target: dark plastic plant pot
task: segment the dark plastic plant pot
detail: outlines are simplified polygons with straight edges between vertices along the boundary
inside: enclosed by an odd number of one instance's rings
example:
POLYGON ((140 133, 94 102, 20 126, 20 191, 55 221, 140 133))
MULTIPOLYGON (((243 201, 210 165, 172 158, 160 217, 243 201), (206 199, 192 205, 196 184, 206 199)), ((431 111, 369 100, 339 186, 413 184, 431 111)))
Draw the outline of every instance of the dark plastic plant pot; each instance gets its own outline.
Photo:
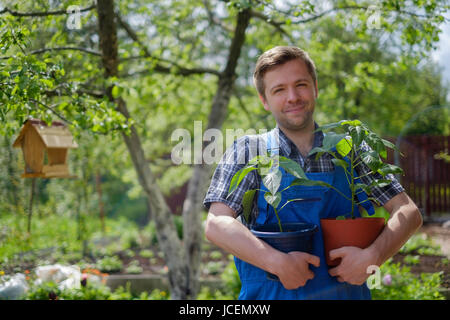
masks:
MULTIPOLYGON (((282 223, 283 232, 279 232, 279 224, 270 224, 254 227, 251 231, 255 236, 264 241, 276 249, 285 253, 293 251, 297 251, 309 253, 312 253, 313 247, 313 236, 318 230, 318 226, 314 224, 304 223, 282 223)), ((279 280, 277 276, 270 273, 267 273, 268 278, 272 280, 279 280)))

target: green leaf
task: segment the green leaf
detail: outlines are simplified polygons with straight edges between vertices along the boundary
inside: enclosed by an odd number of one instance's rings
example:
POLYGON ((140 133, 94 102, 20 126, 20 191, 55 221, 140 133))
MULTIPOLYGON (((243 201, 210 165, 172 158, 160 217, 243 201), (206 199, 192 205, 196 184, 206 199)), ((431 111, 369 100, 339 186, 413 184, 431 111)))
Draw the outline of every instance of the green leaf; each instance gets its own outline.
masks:
POLYGON ((371 190, 370 186, 367 185, 363 183, 355 183, 354 188, 355 188, 355 192, 360 189, 365 190, 363 191, 367 194, 371 194, 371 190))
POLYGON ((350 128, 350 134, 352 138, 353 143, 355 146, 359 146, 362 142, 366 135, 366 131, 360 126, 357 126, 353 128, 350 128))
POLYGON ((11 92, 11 95, 14 95, 17 91, 19 88, 20 87, 16 84, 11 92))
POLYGON ((335 123, 327 124, 319 127, 314 131, 316 132, 321 131, 325 131, 336 128, 341 126, 341 122, 337 122, 335 123))
POLYGON ((288 204, 291 202, 300 201, 306 200, 303 198, 295 198, 297 199, 292 199, 285 202, 282 207, 278 210, 278 213, 288 204))
POLYGON ((346 217, 342 215, 338 216, 337 215, 336 220, 346 220, 346 217))
POLYGON ((403 174, 403 170, 399 167, 394 165, 388 164, 383 164, 383 166, 376 171, 381 174, 383 177, 387 175, 388 174, 403 174))
POLYGON ((331 158, 331 160, 335 166, 339 166, 345 169, 346 169, 350 166, 349 165, 345 160, 333 158, 332 160, 331 158))
POLYGON ((228 194, 229 195, 234 192, 248 173, 252 171, 257 169, 256 167, 252 166, 247 166, 236 172, 231 181, 229 189, 228 194))
POLYGON ((268 189, 270 193, 274 194, 278 191, 282 178, 282 171, 277 168, 275 168, 275 169, 271 171, 263 177, 262 181, 263 181, 264 186, 268 189))
POLYGON ((328 151, 336 147, 339 142, 346 137, 346 134, 337 134, 333 132, 329 132, 324 136, 323 143, 323 148, 328 151))
POLYGON ((392 149, 397 149, 395 145, 396 144, 394 144, 387 140, 383 139, 381 139, 383 144, 385 145, 383 146, 385 146, 392 149))
POLYGON ((347 125, 355 127, 358 127, 362 125, 362 122, 361 121, 356 119, 357 120, 344 120, 340 122, 341 125, 344 126, 342 125, 347 125))
POLYGON ((248 163, 249 165, 253 165, 257 167, 259 175, 263 176, 264 175, 268 172, 269 172, 270 168, 273 167, 274 163, 274 158, 272 158, 267 155, 260 155, 251 159, 248 163))
POLYGON ((373 132, 370 132, 366 138, 365 140, 370 147, 378 154, 383 158, 386 159, 387 157, 387 152, 384 144, 381 138, 373 132))
POLYGON ((269 164, 271 160, 269 156, 267 155, 260 155, 256 156, 250 160, 249 159, 248 165, 267 165, 269 164))
POLYGON ((370 187, 377 187, 382 188, 387 186, 392 183, 392 181, 388 179, 375 179, 370 185, 370 187))
POLYGON ((299 164, 293 160, 290 159, 282 156, 279 156, 279 166, 280 166, 284 169, 290 174, 300 179, 307 179, 307 178, 303 170, 299 164))
POLYGON ((364 163, 373 171, 376 171, 382 166, 382 162, 379 157, 377 153, 373 150, 369 150, 361 154, 361 158, 364 163))
POLYGON ((255 189, 251 189, 253 190, 249 190, 244 194, 242 202, 243 208, 243 216, 246 222, 249 223, 249 220, 255 195, 257 190, 255 189))
POLYGON ((269 193, 271 192, 267 192, 263 195, 268 204, 269 203, 272 207, 277 208, 281 200, 281 193, 279 192, 274 193, 276 194, 269 193))
POLYGON ((316 159, 322 155, 323 153, 327 153, 328 151, 321 147, 316 147, 314 148, 309 152, 308 156, 310 156, 316 153, 317 153, 316 159))
POLYGON ((289 187, 294 186, 320 186, 329 188, 333 187, 331 185, 325 182, 321 181, 312 180, 300 179, 294 179, 289 186, 289 187))
POLYGON ((352 138, 348 136, 346 137, 337 143, 336 148, 337 152, 342 156, 344 157, 348 155, 352 149, 352 138))
POLYGON ((119 97, 120 95, 120 91, 118 86, 114 86, 112 89, 111 93, 113 98, 115 99, 119 97))

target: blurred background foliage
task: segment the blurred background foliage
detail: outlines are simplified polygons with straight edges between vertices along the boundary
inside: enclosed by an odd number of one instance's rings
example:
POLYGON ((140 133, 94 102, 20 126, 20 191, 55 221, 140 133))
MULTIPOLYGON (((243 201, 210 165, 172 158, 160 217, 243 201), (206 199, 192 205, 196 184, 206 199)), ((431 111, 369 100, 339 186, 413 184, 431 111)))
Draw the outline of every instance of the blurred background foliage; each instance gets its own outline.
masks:
MULTIPOLYGON (((24 166, 20 150, 11 148, 24 120, 31 117, 47 120, 67 120, 79 146, 69 154, 70 169, 79 178, 71 180, 60 179, 38 180, 35 215, 61 215, 69 213, 80 222, 84 215, 99 215, 100 202, 106 215, 111 218, 124 217, 144 227, 151 217, 126 148, 118 132, 128 129, 129 124, 107 99, 96 97, 96 92, 111 84, 126 101, 142 140, 149 163, 164 194, 169 195, 180 189, 190 178, 190 167, 186 165, 173 166, 170 157, 171 150, 179 141, 171 141, 171 134, 176 127, 190 130, 192 142, 194 138, 194 121, 207 121, 212 100, 216 91, 217 77, 212 73, 189 75, 176 74, 179 67, 192 68, 201 67, 219 71, 223 69, 238 9, 249 6, 264 19, 253 18, 246 35, 246 41, 239 61, 236 84, 222 131, 239 128, 270 129, 275 124, 270 114, 263 109, 252 83, 252 74, 257 57, 265 50, 277 45, 296 45, 308 51, 317 66, 319 91, 315 117, 320 124, 346 118, 358 118, 383 136, 397 136, 412 116, 432 105, 448 105, 449 86, 443 79, 438 65, 429 57, 439 38, 439 25, 443 22, 442 13, 449 8, 445 1, 381 1, 383 8, 379 29, 367 29, 367 10, 339 10, 307 22, 302 20, 333 5, 347 7, 368 5, 368 1, 302 1, 298 2, 184 0, 162 1, 116 1, 117 12, 134 30, 152 55, 147 57, 141 46, 119 27, 120 77, 105 81, 98 51, 97 21, 95 9, 81 14, 81 29, 68 29, 66 14, 35 18, 0 15, 1 37, 0 81, 2 85, 0 93, 1 116, 0 171, 0 214, 13 213, 25 218, 30 196, 30 181, 19 178, 24 166), (416 14, 408 15, 386 11, 397 6, 404 11, 417 9, 416 14), (40 50, 58 47, 83 48, 89 50, 40 50), (169 71, 159 72, 158 64, 166 66, 169 71)), ((449 134, 449 111, 441 109, 424 113, 408 130, 407 134, 449 134)), ((0 1, 0 6, 21 12, 51 11, 73 4, 85 8, 91 5, 90 1, 0 1)))

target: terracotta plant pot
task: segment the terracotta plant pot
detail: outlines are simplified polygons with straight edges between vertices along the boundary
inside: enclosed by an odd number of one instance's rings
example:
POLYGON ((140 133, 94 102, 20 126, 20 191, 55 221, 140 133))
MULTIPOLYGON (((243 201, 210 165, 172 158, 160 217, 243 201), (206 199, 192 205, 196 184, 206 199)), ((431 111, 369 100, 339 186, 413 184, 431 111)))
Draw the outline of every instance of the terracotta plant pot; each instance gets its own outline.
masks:
POLYGON ((337 266, 340 262, 341 258, 331 260, 329 256, 329 252, 334 249, 340 248, 346 246, 352 246, 364 249, 371 245, 373 242, 383 230, 385 223, 385 218, 361 218, 340 220, 332 219, 321 219, 321 227, 323 235, 324 246, 327 266, 337 266))

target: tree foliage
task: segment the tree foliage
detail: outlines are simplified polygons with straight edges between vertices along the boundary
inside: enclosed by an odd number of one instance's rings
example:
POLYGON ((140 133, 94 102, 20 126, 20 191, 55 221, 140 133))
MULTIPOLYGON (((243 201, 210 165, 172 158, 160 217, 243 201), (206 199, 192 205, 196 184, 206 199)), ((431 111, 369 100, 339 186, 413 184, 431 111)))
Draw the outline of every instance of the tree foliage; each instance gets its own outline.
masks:
MULTIPOLYGON (((2 204, 23 197, 24 184, 18 177, 21 159, 8 147, 25 119, 62 120, 69 125, 81 145, 71 160, 72 167, 85 181, 71 190, 62 180, 40 185, 41 189, 54 190, 62 186, 67 194, 65 203, 70 207, 81 194, 95 192, 93 175, 100 172, 105 182, 107 210, 111 213, 116 202, 124 201, 110 195, 129 187, 126 201, 139 198, 142 193, 147 205, 155 205, 155 193, 149 194, 148 186, 168 194, 188 181, 193 181, 190 196, 195 204, 192 210, 199 211, 204 182, 208 177, 208 167, 174 166, 168 157, 176 141, 171 141, 171 134, 175 128, 187 128, 194 140, 193 121, 203 121, 203 130, 210 126, 220 130, 241 128, 268 129, 274 125, 273 119, 261 106, 252 83, 252 74, 257 57, 264 51, 276 45, 296 45, 308 51, 317 65, 319 80, 319 98, 317 106, 317 120, 321 123, 347 118, 360 118, 376 131, 386 134, 399 133, 412 114, 432 104, 445 104, 449 89, 443 83, 438 70, 429 57, 438 40, 444 12, 449 9, 448 1, 428 0, 381 0, 373 7, 373 2, 352 0, 314 1, 224 0, 115 1, 114 18, 117 30, 112 30, 110 36, 117 37, 118 69, 108 73, 108 60, 101 42, 98 9, 94 1, 0 1, 0 133, 5 136, 1 161, 8 166, 7 172, 2 171, 2 184, 7 186, 1 193, 2 204), (136 170, 136 158, 127 154, 130 148, 116 139, 121 133, 125 140, 138 137, 144 158, 156 180, 143 186, 142 171, 136 170), (66 10, 71 4, 80 8, 80 29, 70 24, 73 14, 66 10), (375 16, 377 27, 372 29, 375 16)), ((95 210, 95 196, 86 200, 86 211, 95 210)))

